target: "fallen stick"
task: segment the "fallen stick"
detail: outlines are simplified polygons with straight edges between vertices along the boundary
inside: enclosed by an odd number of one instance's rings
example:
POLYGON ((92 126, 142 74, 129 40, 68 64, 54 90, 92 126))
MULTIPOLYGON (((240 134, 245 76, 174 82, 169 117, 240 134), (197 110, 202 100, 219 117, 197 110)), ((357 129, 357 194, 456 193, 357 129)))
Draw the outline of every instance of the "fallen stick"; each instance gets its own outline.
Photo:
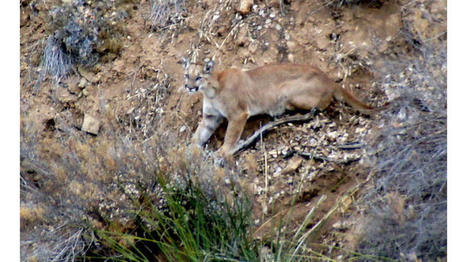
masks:
POLYGON ((282 124, 290 122, 305 121, 312 119, 315 114, 314 112, 312 112, 302 115, 295 115, 290 117, 286 117, 270 122, 263 126, 259 129, 252 135, 245 140, 240 142, 236 145, 232 151, 232 154, 234 154, 246 147, 248 146, 257 139, 257 137, 266 131, 269 130, 274 127, 282 124))

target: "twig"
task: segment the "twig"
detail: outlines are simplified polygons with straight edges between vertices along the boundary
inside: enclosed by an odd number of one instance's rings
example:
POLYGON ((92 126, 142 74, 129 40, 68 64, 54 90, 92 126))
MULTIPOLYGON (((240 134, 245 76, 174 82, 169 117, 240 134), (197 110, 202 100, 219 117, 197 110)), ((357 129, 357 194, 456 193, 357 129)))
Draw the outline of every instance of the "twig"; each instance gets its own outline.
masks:
POLYGON ((260 134, 261 147, 263 152, 265 165, 264 167, 265 183, 265 190, 263 206, 263 217, 267 212, 267 208, 268 190, 268 163, 267 154, 264 147, 262 134, 261 136, 260 134), (264 207, 266 207, 266 210, 264 210, 264 207))
POLYGON ((264 147, 262 134, 260 134, 261 148, 263 152, 264 159, 265 165, 265 172, 264 170, 265 178, 265 192, 266 198, 267 200, 268 186, 268 166, 267 155, 264 147))
POLYGON ((364 144, 358 143, 352 143, 354 144, 349 144, 337 145, 337 148, 345 150, 349 150, 358 149, 364 146, 362 145, 364 144))
POLYGON ((270 122, 263 126, 252 135, 245 140, 238 143, 232 150, 232 154, 234 154, 246 147, 256 140, 258 136, 262 134, 266 131, 269 130, 274 127, 280 125, 284 123, 301 121, 305 121, 310 120, 314 116, 313 112, 312 112, 302 115, 297 115, 289 117, 287 117, 274 121, 270 122))

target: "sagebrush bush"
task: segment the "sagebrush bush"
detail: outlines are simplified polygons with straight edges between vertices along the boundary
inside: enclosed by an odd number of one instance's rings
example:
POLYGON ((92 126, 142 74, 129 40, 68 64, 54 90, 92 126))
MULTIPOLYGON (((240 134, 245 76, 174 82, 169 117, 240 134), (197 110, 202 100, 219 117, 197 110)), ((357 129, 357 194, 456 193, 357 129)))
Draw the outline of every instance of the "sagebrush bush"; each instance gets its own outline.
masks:
POLYGON ((125 10, 114 13, 117 7, 115 2, 99 1, 88 3, 82 0, 74 0, 69 4, 65 4, 50 10, 48 18, 48 30, 49 34, 43 56, 43 62, 44 72, 52 76, 57 79, 63 78, 70 74, 76 66, 81 66, 89 68, 95 65, 101 57, 110 53, 116 54, 120 51, 121 43, 117 40, 121 37, 122 29, 121 23, 128 15, 125 10))
POLYGON ((363 231, 365 232, 360 245, 360 252, 379 255, 402 260, 417 257, 429 262, 446 256, 447 248, 446 214, 447 202, 447 151, 446 46, 442 41, 436 47, 428 43, 416 46, 415 54, 399 60, 387 59, 382 70, 385 78, 381 81, 392 104, 379 116, 377 132, 368 137, 371 150, 367 153, 371 158, 371 169, 375 174, 375 189, 370 191, 364 198, 369 208, 368 219, 363 231))
POLYGON ((178 190, 186 189, 187 177, 195 179, 206 198, 199 201, 213 201, 224 195, 221 184, 223 172, 201 156, 189 156, 184 153, 184 146, 180 145, 173 132, 165 132, 162 127, 151 139, 141 137, 140 132, 134 133, 128 131, 128 126, 120 124, 113 115, 108 116, 107 125, 100 130, 99 137, 92 137, 73 128, 62 128, 62 132, 57 132, 52 122, 50 127, 30 119, 27 112, 22 112, 20 149, 21 157, 21 260, 34 259, 41 261, 73 261, 84 255, 89 248, 96 250, 102 246, 94 234, 94 230, 105 230, 117 234, 125 234, 140 227, 138 220, 142 211, 147 209, 148 201, 153 201, 152 207, 163 207, 165 202, 159 182, 160 177, 167 179, 170 186, 177 185, 178 190))
POLYGON ((66 77, 67 75, 71 73, 73 66, 72 56, 67 52, 63 49, 62 44, 60 40, 61 39, 60 32, 56 32, 48 37, 44 51, 43 58, 43 67, 46 72, 51 75, 55 77, 56 80, 66 77))

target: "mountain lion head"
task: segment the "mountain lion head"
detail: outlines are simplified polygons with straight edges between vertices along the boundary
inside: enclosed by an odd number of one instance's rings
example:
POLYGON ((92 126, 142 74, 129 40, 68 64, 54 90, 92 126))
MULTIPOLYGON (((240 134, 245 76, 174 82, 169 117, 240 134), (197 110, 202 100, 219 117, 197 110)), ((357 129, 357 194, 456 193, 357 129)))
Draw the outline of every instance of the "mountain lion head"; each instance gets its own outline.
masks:
POLYGON ((200 91, 206 90, 206 89, 209 84, 209 77, 211 74, 215 63, 211 60, 206 60, 203 66, 197 63, 192 63, 186 58, 182 56, 182 63, 184 70, 184 86, 190 93, 200 91))

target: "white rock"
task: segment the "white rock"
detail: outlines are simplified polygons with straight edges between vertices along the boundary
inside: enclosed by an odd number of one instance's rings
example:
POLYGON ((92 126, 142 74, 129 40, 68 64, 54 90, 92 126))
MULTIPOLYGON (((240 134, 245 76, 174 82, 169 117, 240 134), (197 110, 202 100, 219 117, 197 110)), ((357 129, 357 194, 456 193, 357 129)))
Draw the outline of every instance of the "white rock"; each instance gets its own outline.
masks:
POLYGON ((82 130, 91 134, 97 135, 100 127, 100 121, 88 114, 85 114, 82 126, 82 130))
POLYGON ((87 81, 84 77, 82 78, 81 79, 78 85, 79 88, 84 89, 87 85, 87 81))
POLYGON ((241 0, 240 3, 238 10, 238 12, 244 15, 249 13, 254 2, 253 0, 241 0))

